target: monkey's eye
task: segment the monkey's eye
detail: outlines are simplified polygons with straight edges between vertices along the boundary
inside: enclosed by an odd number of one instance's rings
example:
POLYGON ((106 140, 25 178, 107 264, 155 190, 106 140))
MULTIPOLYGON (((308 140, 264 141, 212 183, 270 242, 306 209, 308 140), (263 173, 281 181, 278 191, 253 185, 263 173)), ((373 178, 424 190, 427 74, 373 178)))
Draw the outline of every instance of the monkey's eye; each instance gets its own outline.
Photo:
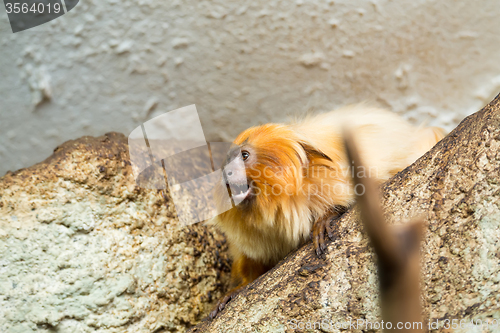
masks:
POLYGON ((243 161, 246 161, 250 155, 248 151, 242 151, 242 157, 243 161))

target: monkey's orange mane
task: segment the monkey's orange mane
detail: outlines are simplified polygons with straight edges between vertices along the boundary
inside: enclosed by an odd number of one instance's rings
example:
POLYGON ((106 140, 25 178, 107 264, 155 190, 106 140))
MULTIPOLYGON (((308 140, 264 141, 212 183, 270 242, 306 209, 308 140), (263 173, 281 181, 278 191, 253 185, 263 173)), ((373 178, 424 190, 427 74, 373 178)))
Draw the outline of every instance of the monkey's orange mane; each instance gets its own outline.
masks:
MULTIPOLYGON (((299 244, 308 234, 312 220, 323 213, 327 209, 331 208, 338 199, 329 191, 323 191, 324 185, 334 185, 341 183, 348 185, 340 175, 340 168, 337 159, 331 159, 308 142, 289 126, 274 124, 269 124, 249 129, 241 133, 234 142, 243 150, 247 147, 251 148, 254 155, 255 162, 250 165, 246 166, 246 173, 254 192, 254 196, 248 203, 244 203, 218 216, 218 223, 225 232, 233 234, 256 234, 268 232, 283 232, 285 237, 289 239, 295 239, 299 244)), ((275 252, 281 254, 285 249, 275 252)))
POLYGON ((282 202, 291 196, 296 195, 303 185, 302 167, 306 161, 306 155, 296 137, 295 133, 285 126, 270 124, 254 128, 252 128, 242 133, 234 142, 243 147, 247 145, 253 148, 255 156, 256 162, 246 168, 247 176, 255 190, 255 205, 259 207, 264 215, 270 218, 274 215, 282 202))

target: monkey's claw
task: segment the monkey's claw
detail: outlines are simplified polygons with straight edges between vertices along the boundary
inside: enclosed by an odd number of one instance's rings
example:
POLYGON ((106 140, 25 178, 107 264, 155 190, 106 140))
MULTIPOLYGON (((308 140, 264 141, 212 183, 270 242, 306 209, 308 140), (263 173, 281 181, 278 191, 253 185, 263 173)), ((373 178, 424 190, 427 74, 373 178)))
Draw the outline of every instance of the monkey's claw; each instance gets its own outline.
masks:
POLYGON ((209 314, 209 319, 212 320, 217 316, 217 314, 221 312, 225 307, 230 300, 234 299, 241 290, 243 288, 235 288, 229 292, 221 299, 218 302, 214 308, 209 314))
POLYGON ((319 258, 323 253, 326 253, 327 243, 326 245, 325 233, 331 241, 335 238, 333 227, 332 224, 336 220, 342 215, 334 212, 334 214, 327 214, 316 221, 313 226, 312 234, 312 238, 314 246, 315 252, 319 258))

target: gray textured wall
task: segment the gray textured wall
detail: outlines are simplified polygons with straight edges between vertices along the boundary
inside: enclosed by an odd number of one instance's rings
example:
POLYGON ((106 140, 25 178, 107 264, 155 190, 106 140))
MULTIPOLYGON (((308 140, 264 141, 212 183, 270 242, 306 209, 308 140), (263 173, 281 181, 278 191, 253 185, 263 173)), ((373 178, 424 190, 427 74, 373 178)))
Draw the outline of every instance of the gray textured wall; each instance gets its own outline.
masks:
POLYGON ((147 119, 176 108, 196 103, 208 140, 230 140, 241 130, 251 125, 272 121, 281 121, 307 110, 325 110, 344 104, 368 100, 401 113, 414 122, 427 122, 451 129, 467 114, 477 110, 500 91, 500 10, 495 0, 475 1, 372 0, 304 1, 233 1, 81 0, 78 6, 64 16, 50 23, 24 32, 12 34, 3 5, 0 10, 0 174, 41 161, 60 143, 84 135, 98 135, 111 131, 129 132, 147 119))

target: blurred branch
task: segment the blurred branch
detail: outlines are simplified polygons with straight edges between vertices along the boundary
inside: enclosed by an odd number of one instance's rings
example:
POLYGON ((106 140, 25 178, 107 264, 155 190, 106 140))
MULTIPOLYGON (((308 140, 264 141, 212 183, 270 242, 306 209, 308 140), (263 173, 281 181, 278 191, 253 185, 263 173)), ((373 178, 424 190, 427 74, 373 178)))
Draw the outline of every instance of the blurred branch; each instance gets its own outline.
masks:
MULTIPOLYGON (((383 321, 392 323, 392 327, 395 331, 416 332, 424 332, 425 326, 422 322, 420 303, 420 271, 419 246, 423 231, 423 221, 417 221, 401 226, 398 231, 386 224, 380 204, 380 197, 377 185, 373 180, 367 177, 358 178, 358 172, 353 172, 353 179, 355 188, 361 187, 362 191, 356 191, 357 201, 360 208, 361 220, 373 246, 378 258, 382 315, 383 321), (397 329, 397 323, 412 323, 411 329, 397 329), (421 323, 421 327, 413 325, 413 323, 421 323)), ((355 170, 363 168, 363 163, 356 147, 355 140, 351 132, 347 131, 344 134, 344 142, 349 160, 355 170)))

